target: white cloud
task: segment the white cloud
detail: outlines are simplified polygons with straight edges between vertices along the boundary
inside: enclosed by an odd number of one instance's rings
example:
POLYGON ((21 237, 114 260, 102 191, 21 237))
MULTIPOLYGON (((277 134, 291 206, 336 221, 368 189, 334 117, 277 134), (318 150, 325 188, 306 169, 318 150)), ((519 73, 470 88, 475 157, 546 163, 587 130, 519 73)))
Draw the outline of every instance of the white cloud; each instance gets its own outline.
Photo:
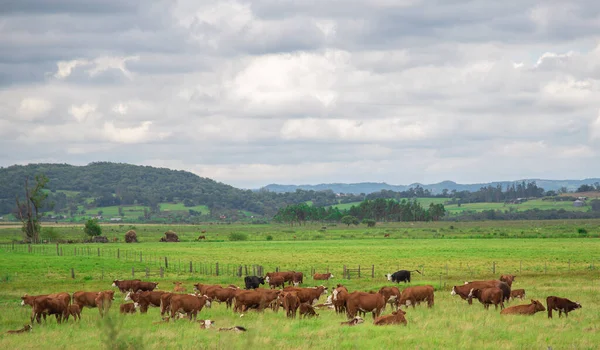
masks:
POLYGON ((85 104, 79 105, 81 106, 73 105, 71 106, 69 110, 69 114, 71 114, 75 120, 79 122, 83 122, 88 116, 96 111, 97 107, 95 104, 83 103, 85 104))
POLYGON ((52 103, 50 101, 40 98, 29 97, 22 99, 18 108, 18 113, 20 117, 26 120, 33 120, 44 117, 45 114, 50 111, 52 107, 52 103))
POLYGON ((113 142, 125 144, 131 144, 162 140, 167 137, 170 133, 164 132, 155 133, 151 131, 150 128, 153 123, 152 121, 145 121, 140 124, 142 125, 131 127, 118 127, 112 122, 106 122, 103 127, 103 134, 106 139, 113 142))

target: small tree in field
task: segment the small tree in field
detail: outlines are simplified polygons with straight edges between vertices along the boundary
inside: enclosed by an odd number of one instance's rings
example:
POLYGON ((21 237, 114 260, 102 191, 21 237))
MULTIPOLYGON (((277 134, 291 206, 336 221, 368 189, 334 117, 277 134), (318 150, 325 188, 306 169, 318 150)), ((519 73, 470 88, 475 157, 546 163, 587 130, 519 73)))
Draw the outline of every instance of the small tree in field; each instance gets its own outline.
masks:
POLYGON ((98 219, 90 219, 86 222, 85 226, 84 231, 89 237, 99 236, 102 234, 102 230, 100 225, 98 223, 98 219))
POLYGON ((351 215, 347 215, 343 217, 342 216, 341 221, 342 223, 347 225, 348 226, 352 225, 350 224, 358 225, 359 223, 358 219, 355 217, 351 215))
POLYGON ((20 200, 18 196, 16 196, 16 208, 15 215, 22 223, 22 230, 28 242, 38 243, 41 229, 40 221, 43 204, 49 194, 43 191, 49 180, 44 174, 40 175, 36 175, 34 180, 35 184, 32 186, 29 185, 29 178, 26 176, 24 185, 25 193, 25 198, 20 200))
POLYGON ((367 225, 369 227, 375 227, 376 223, 376 221, 372 219, 363 219, 362 223, 367 225))

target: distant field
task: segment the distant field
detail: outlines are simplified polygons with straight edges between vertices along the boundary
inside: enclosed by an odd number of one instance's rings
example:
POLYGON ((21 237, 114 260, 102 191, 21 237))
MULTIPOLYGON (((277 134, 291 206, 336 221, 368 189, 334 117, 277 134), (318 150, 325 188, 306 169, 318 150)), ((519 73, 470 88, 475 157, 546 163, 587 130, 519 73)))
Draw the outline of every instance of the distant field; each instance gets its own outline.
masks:
MULTIPOLYGON (((9 349, 36 348, 143 348, 223 348, 348 349, 397 348, 400 340, 403 348, 451 349, 597 348, 600 341, 600 304, 596 301, 600 288, 600 239, 579 237, 577 230, 583 228, 596 238, 600 233, 600 220, 518 221, 463 223, 407 223, 379 224, 375 228, 330 226, 323 230, 320 225, 293 227, 281 225, 135 225, 142 244, 62 244, 63 256, 56 256, 56 245, 37 245, 29 254, 27 245, 0 244, 0 304, 3 308, 0 318, 0 346, 9 349), (96 309, 84 309, 82 322, 57 325, 52 317, 27 335, 6 335, 5 330, 19 328, 28 321, 31 309, 19 305, 20 295, 80 290, 93 291, 111 289, 111 280, 129 278, 133 267, 136 277, 146 280, 144 273, 146 267, 163 290, 172 290, 172 281, 182 281, 189 292, 193 283, 243 284, 243 279, 233 274, 239 264, 248 265, 260 264, 268 271, 290 269, 305 272, 305 286, 323 284, 331 288, 340 282, 351 291, 375 291, 390 284, 383 275, 401 268, 422 270, 424 274, 413 273, 413 285, 432 284, 435 289, 435 305, 431 310, 422 305, 407 311, 408 326, 375 327, 369 314, 364 325, 343 328, 339 323, 347 318, 330 310, 319 310, 317 319, 287 319, 282 311, 248 312, 241 318, 223 305, 215 303, 212 308, 202 310, 198 318, 216 320, 217 327, 244 326, 249 331, 242 334, 223 333, 213 330, 200 330, 197 324, 181 321, 165 324, 151 324, 159 319, 158 308, 151 308, 147 314, 120 316, 117 311, 124 298, 117 291, 109 322, 101 322, 96 309), (518 275, 513 288, 525 288, 529 298, 545 301, 547 295, 563 296, 582 303, 583 309, 572 312, 568 317, 549 319, 542 313, 527 317, 507 317, 492 308, 487 311, 476 301, 470 306, 458 297, 450 295, 451 287, 469 280, 498 278, 500 273, 513 273, 518 275), (186 241, 181 243, 157 243, 158 239, 166 229, 173 229, 186 241), (309 275, 312 268, 322 273, 328 269, 336 276, 331 281, 313 281, 309 275), (346 279, 341 276, 343 265, 354 268, 361 266, 363 276, 346 279), (248 234, 249 242, 231 242, 226 237, 233 232, 248 234), (199 230, 206 230, 207 241, 191 242, 199 230), (166 269, 164 279, 156 275, 161 266, 166 269), (215 276, 215 262, 220 264, 220 275, 215 276), (164 267, 164 256, 169 256, 169 268, 164 267), (191 260, 194 272, 188 272, 191 260), (76 278, 70 277, 72 267, 76 278)), ((103 225, 107 236, 121 236, 132 225, 103 225)), ((67 236, 81 235, 81 226, 54 226, 67 236)), ((9 242, 19 228, 0 228, 0 241, 9 242)), ((509 305, 521 304, 514 300, 509 305)))

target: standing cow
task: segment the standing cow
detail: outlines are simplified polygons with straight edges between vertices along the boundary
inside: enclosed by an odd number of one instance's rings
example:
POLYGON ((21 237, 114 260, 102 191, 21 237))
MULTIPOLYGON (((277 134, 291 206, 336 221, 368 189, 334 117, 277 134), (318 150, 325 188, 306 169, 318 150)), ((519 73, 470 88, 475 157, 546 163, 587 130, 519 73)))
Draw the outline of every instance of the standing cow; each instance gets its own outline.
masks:
POLYGON ((391 274, 387 274, 385 275, 388 281, 399 283, 401 282, 410 283, 411 281, 411 272, 416 272, 420 274, 422 273, 418 270, 400 270, 391 274))

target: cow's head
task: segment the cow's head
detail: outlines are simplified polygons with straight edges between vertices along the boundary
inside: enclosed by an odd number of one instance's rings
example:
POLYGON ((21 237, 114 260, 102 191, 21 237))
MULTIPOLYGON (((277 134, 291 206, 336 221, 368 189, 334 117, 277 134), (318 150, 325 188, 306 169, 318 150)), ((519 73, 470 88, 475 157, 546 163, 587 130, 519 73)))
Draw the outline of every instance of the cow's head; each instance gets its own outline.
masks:
POLYGON ((126 297, 125 295, 124 301, 130 301, 132 300, 131 297, 132 292, 130 290, 128 293, 127 291, 126 297))
POLYGON ((355 324, 359 324, 364 323, 364 319, 360 316, 355 316, 353 320, 351 321, 355 324))
POLYGON ((211 308, 212 298, 208 297, 207 295, 203 295, 203 296, 205 299, 205 307, 210 308, 211 308))
POLYGON ((118 287, 118 283, 121 281, 118 280, 114 280, 112 284, 112 287, 118 287))
POLYGON ((214 325, 215 325, 215 321, 211 320, 200 320, 198 321, 201 325, 201 328, 203 328, 207 329, 214 325))
POLYGON ((457 294, 456 290, 456 286, 453 286, 451 293, 451 295, 456 295, 457 294))
POLYGON ((388 274, 390 273, 386 274, 385 275, 387 279, 387 281, 392 281, 392 274, 388 274))
POLYGON ((581 304, 579 302, 575 302, 575 306, 574 309, 578 309, 582 308, 581 304))
POLYGON ((332 274, 330 274, 329 279, 334 278, 334 275, 332 274))
POLYGON ((531 302, 533 306, 534 304, 534 312, 543 311, 547 310, 545 308, 539 301, 535 300, 532 299, 531 302))

